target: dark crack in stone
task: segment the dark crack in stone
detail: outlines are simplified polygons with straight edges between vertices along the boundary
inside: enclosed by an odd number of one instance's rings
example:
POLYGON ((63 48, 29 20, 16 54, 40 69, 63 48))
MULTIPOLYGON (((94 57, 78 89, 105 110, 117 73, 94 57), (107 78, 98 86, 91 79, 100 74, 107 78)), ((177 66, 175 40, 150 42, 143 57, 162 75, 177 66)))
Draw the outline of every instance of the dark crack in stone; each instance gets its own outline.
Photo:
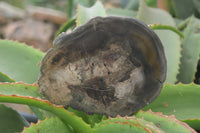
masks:
POLYGON ((103 114, 114 117, 117 115, 125 116, 126 115, 131 115, 135 112, 151 102, 159 95, 166 77, 166 61, 164 51, 161 42, 155 33, 146 25, 140 21, 130 18, 108 17, 103 18, 99 17, 95 17, 85 24, 76 28, 71 34, 63 33, 54 41, 54 48, 50 49, 42 61, 40 70, 41 72, 38 80, 39 92, 46 96, 52 103, 62 105, 65 107, 71 107, 74 109, 81 110, 88 114, 103 114))

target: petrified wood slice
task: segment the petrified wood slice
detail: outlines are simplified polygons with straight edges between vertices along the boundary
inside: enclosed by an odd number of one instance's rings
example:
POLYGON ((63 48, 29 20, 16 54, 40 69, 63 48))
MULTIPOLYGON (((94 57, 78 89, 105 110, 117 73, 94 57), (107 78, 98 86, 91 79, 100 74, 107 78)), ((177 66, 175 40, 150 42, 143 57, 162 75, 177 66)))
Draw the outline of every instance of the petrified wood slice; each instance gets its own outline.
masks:
POLYGON ((62 33, 54 42, 54 48, 50 49, 42 61, 41 66, 41 71, 38 82, 39 88, 39 92, 46 96, 50 102, 83 111, 88 114, 104 114, 113 117, 117 115, 131 115, 135 112, 151 102, 158 96, 160 92, 166 77, 166 61, 164 51, 161 42, 155 33, 145 24, 137 20, 130 18, 108 17, 103 18, 99 17, 95 17, 85 24, 77 28, 70 34, 62 33))

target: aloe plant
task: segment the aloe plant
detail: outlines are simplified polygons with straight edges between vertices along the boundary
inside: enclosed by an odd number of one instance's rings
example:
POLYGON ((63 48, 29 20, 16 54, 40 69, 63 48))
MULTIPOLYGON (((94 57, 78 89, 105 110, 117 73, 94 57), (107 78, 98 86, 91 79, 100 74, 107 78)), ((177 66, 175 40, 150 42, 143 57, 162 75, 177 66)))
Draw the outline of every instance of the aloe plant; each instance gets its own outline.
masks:
MULTIPOLYGON (((56 131, 65 132, 103 132, 101 131, 109 132, 113 132, 122 131, 126 132, 133 131, 139 131, 144 132, 150 130, 157 132, 158 131, 166 132, 183 130, 180 132, 195 132, 194 130, 184 123, 179 121, 174 117, 169 117, 160 113, 154 113, 150 111, 145 112, 141 111, 137 112, 135 116, 127 117, 122 117, 118 116, 117 118, 111 118, 101 121, 97 124, 92 127, 92 123, 89 124, 84 121, 84 117, 88 117, 83 113, 82 118, 78 117, 72 113, 60 106, 56 106, 45 100, 38 99, 42 96, 37 92, 37 85, 32 85, 21 83, 0 83, 0 101, 3 102, 13 103, 24 104, 36 107, 50 112, 55 115, 50 118, 46 118, 44 121, 40 121, 37 125, 33 124, 28 129, 27 126, 24 130, 25 133, 32 132, 37 132, 38 129, 44 132, 56 131), (52 126, 56 124, 57 126, 52 126)), ((171 87, 171 89, 178 87, 177 85, 167 85, 164 87, 171 87)), ((168 106, 161 102, 164 100, 158 100, 163 104, 162 107, 168 106)), ((192 88, 195 90, 194 85, 187 85, 192 88)), ((198 95, 195 95, 194 98, 198 98, 198 95)), ((191 118, 191 116, 189 116, 184 119, 191 118)), ((24 125, 20 125, 16 124, 19 126, 26 126, 24 125)), ((197 115, 193 114, 194 118, 197 115)), ((169 104, 170 107, 170 103, 165 103, 169 104)), ((165 96, 161 96, 161 98, 165 96)), ((178 110, 177 108, 177 112, 179 112, 178 110)), ((24 119, 21 120, 25 121, 24 119)))
MULTIPOLYGON (((38 118, 38 123, 34 124, 30 124, 16 111, 3 105, 0 105, 0 132, 19 132, 23 131, 25 133, 52 133, 56 132, 67 133, 95 133, 106 132, 110 133, 133 132, 173 132, 197 132, 193 129, 200 130, 200 110, 199 106, 200 98, 200 86, 193 83, 191 83, 194 79, 200 53, 199 46, 199 19, 194 16, 188 18, 188 21, 184 22, 184 27, 182 21, 175 20, 170 14, 173 11, 167 12, 157 8, 151 8, 146 4, 155 6, 155 0, 147 0, 146 2, 141 1, 137 8, 133 10, 130 10, 130 8, 113 10, 114 9, 106 9, 100 1, 98 1, 91 7, 84 7, 83 5, 79 5, 77 9, 77 18, 73 19, 65 24, 58 33, 64 32, 69 28, 74 29, 76 20, 77 26, 83 24, 95 16, 101 16, 103 17, 113 15, 123 17, 132 13, 131 17, 134 17, 144 22, 154 29, 164 45, 168 65, 167 82, 164 86, 159 97, 152 103, 137 112, 133 115, 124 117, 118 116, 115 118, 108 117, 96 114, 92 115, 87 115, 81 111, 74 110, 71 108, 66 109, 61 106, 55 105, 46 100, 46 99, 43 95, 38 93, 38 87, 36 83, 39 72, 40 63, 44 55, 42 52, 26 45, 17 42, 5 40, 0 40, 0 103, 11 103, 24 104, 29 106, 38 118), (178 81, 189 84, 174 84, 178 81), (182 27, 179 29, 176 27, 182 27), (138 12, 134 11, 136 9, 138 12), (8 123, 10 124, 8 128, 8 123)), ((180 18, 184 17, 180 10, 176 10, 174 13, 180 18)), ((178 9, 177 6, 179 6, 178 1, 175 0, 172 4, 174 9, 178 9)), ((194 0, 193 2, 198 2, 194 0)))
POLYGON ((0 75, 3 77, 9 77, 11 81, 12 80, 17 81, 22 81, 26 83, 30 83, 30 84, 34 83, 37 79, 39 71, 39 64, 41 60, 44 55, 44 53, 43 53, 38 50, 32 48, 24 44, 23 44, 16 42, 5 40, 1 40, 0 43, 0 73, 1 71, 0 75))

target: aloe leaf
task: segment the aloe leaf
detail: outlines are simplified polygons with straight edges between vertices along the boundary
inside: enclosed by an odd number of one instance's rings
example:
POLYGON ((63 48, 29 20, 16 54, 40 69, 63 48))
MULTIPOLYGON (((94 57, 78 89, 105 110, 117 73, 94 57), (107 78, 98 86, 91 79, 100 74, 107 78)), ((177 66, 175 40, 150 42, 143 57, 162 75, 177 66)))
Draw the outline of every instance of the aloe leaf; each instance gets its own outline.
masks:
POLYGON ((68 0, 67 5, 67 12, 66 12, 68 20, 69 19, 71 19, 73 10, 74 0, 68 0))
POLYGON ((1 72, 0 73, 0 82, 16 82, 14 80, 9 77, 5 74, 1 72))
POLYGON ((128 9, 137 11, 138 9, 140 0, 130 0, 127 2, 128 1, 121 0, 121 5, 125 5, 125 9, 128 9))
POLYGON ((106 12, 103 5, 100 1, 97 1, 92 7, 88 8, 81 5, 78 5, 77 14, 77 26, 79 26, 83 24, 92 18, 98 16, 103 16, 101 17, 107 16, 106 12))
POLYGON ((28 127, 29 125, 29 123, 16 111, 11 108, 9 108, 2 104, 0 104, 0 132, 3 133, 8 133, 21 132, 23 130, 24 126, 28 127))
POLYGON ((192 128, 197 130, 198 132, 200 129, 200 125, 199 127, 200 123, 200 119, 189 119, 185 120, 181 120, 191 126, 192 128))
POLYGON ((173 0, 173 5, 176 17, 179 18, 180 18, 184 19, 190 16, 195 13, 195 5, 194 5, 192 0, 173 0))
POLYGON ((21 104, 25 104, 30 106, 34 106, 50 112, 55 115, 62 120, 64 124, 68 126, 69 125, 73 128, 74 132, 83 133, 90 133, 92 129, 91 129, 90 125, 86 124, 83 120, 72 113, 66 110, 61 106, 57 106, 52 104, 46 100, 37 99, 32 97, 28 97, 12 95, 4 95, 0 94, 0 102, 14 103, 21 104))
MULTIPOLYGON (((32 83, 36 82, 39 72, 39 63, 44 55, 44 53, 40 52, 40 51, 21 43, 5 40, 0 40, 0 71, 2 71, 6 73, 9 77, 7 76, 6 80, 4 75, 4 81, 10 82, 14 82, 14 78, 17 81, 23 81, 28 83, 32 83)), ((21 83, 22 84, 18 83, 17 85, 11 84, 1 84, 0 90, 1 92, 0 93, 5 94, 5 93, 10 94, 25 96, 32 96, 43 97, 37 91, 37 86, 33 87, 33 86, 21 83), (29 88, 30 86, 30 90, 25 91, 25 89, 29 88)), ((32 111, 36 114, 39 119, 44 119, 43 113, 38 109, 33 107, 30 107, 32 111)))
POLYGON ((143 119, 137 118, 135 116, 129 117, 122 117, 118 116, 115 118, 110 118, 106 120, 101 121, 98 125, 97 123, 94 128, 95 132, 111 132, 116 133, 125 132, 129 133, 130 132, 145 132, 160 133, 164 133, 164 131, 159 128, 151 122, 147 121, 143 119))
POLYGON ((76 19, 71 19, 71 20, 67 22, 62 26, 61 27, 58 31, 56 35, 56 37, 63 32, 65 32, 70 28, 74 26, 75 26, 76 22, 76 19))
POLYGON ((170 30, 176 33, 181 37, 183 38, 184 36, 179 30, 172 26, 168 25, 156 24, 152 24, 154 25, 148 25, 151 29, 156 30, 170 30))
POLYGON ((40 121, 36 124, 32 124, 31 127, 27 128, 24 129, 23 133, 57 133, 55 132, 60 133, 73 133, 70 128, 63 123, 59 118, 55 117, 51 118, 49 118, 43 121, 40 121))
POLYGON ((96 114, 92 115, 88 115, 84 113, 82 112, 84 111, 81 111, 75 110, 70 107, 69 106, 68 111, 72 112, 77 116, 82 118, 86 123, 91 125, 91 127, 94 127, 95 123, 99 123, 102 119, 106 119, 106 116, 104 116, 96 114))
POLYGON ((192 0, 195 8, 198 13, 199 16, 200 13, 200 1, 198 0, 192 0))
MULTIPOLYGON (((39 94, 38 92, 38 88, 36 84, 33 84, 33 85, 17 82, 19 83, 0 83, 0 94, 7 95, 12 95, 25 96, 29 96, 37 98, 43 98, 43 95, 39 94)), ((43 120, 44 120, 46 115, 45 115, 43 111, 42 111, 37 108, 29 106, 31 110, 35 113, 36 116, 37 114, 38 119, 43 120)))
MULTIPOLYGON (((155 30, 155 31, 161 40, 164 46, 166 56, 167 60, 167 75, 166 82, 173 83, 174 83, 177 81, 176 77, 178 73, 179 66, 181 54, 181 46, 180 37, 175 33, 171 31, 167 30, 155 30)), ((147 6, 143 0, 141 0, 141 1, 137 17, 136 18, 140 20, 141 20, 147 24, 156 24, 169 25, 175 27, 175 22, 171 16, 166 11, 159 9, 151 8, 147 6)))
POLYGON ((115 8, 111 8, 113 9, 107 9, 106 12, 109 16, 113 16, 126 17, 132 17, 132 18, 136 17, 137 14, 136 11, 125 9, 115 8))
POLYGON ((176 23, 176 24, 179 30, 184 30, 187 26, 191 19, 191 17, 188 18, 183 20, 175 18, 177 19, 175 19, 176 23))
POLYGON ((157 0, 146 0, 146 4, 151 7, 157 7, 157 0))
MULTIPOLYGON (((39 65, 38 65, 40 61, 44 55, 44 53, 40 52, 40 51, 28 46, 27 45, 12 41, 4 40, 0 40, 0 71, 5 73, 2 78, 2 73, 0 73, 0 81, 4 80, 4 82, 14 82, 14 80, 19 81, 23 81, 28 83, 32 83, 36 82, 39 72, 39 65)), ((1 87, 1 91, 3 91, 7 93, 17 94, 27 92, 25 91, 21 91, 24 89, 18 90, 19 89, 12 90, 7 92, 7 88, 6 90, 2 89, 2 85, 1 87)), ((44 119, 44 117, 40 117, 42 114, 38 112, 37 114, 36 111, 36 110, 40 111, 39 110, 35 108, 36 109, 31 108, 31 110, 35 112, 39 119, 44 119)), ((30 95, 29 91, 28 93, 24 95, 30 95)), ((12 88, 9 84, 8 86, 10 86, 12 88)), ((20 88, 22 87, 17 87, 20 88)), ((43 95, 38 95, 41 96, 43 95)))
POLYGON ((155 113, 151 111, 145 111, 147 112, 139 111, 136 115, 137 118, 141 118, 145 120, 153 122, 157 127, 161 129, 167 133, 196 133, 196 131, 190 127, 185 123, 177 120, 174 116, 169 116, 163 115, 163 114, 159 112, 160 113, 155 113))
POLYGON ((90 6, 94 5, 97 0, 78 0, 78 2, 79 4, 87 7, 92 7, 90 6))
POLYGON ((200 20, 195 18, 196 17, 191 17, 191 18, 184 32, 184 35, 185 37, 182 42, 182 54, 180 68, 180 72, 177 77, 179 82, 186 83, 190 83, 194 80, 196 71, 196 68, 198 63, 200 52, 200 20))
POLYGON ((37 98, 39 97, 41 98, 44 96, 38 93, 38 88, 36 84, 30 85, 31 84, 27 84, 20 82, 17 83, 0 83, 0 94, 7 95, 12 95, 25 96, 29 96, 37 98))
MULTIPOLYGON (((195 84, 180 84, 174 85, 166 84, 163 88, 160 95, 158 98, 147 106, 143 108, 143 110, 147 110, 150 109, 154 112, 161 112, 165 115, 175 115, 176 118, 180 120, 182 120, 186 122, 192 120, 190 121, 196 120, 196 122, 200 122, 200 110, 199 106, 200 100, 200 86, 195 84)), ((196 125, 195 124, 194 121, 192 124, 196 125)), ((189 126, 193 127, 195 126, 191 125, 189 126)), ((192 123, 187 123, 190 124, 192 123)))
POLYGON ((4 73, 5 74, 12 79, 13 79, 16 81, 22 81, 26 83, 32 83, 36 82, 39 72, 39 64, 44 55, 45 54, 40 51, 35 49, 24 44, 17 42, 5 40, 0 40, 0 72, 4 73))
POLYGON ((34 114, 36 115, 39 120, 44 120, 45 118, 49 116, 50 117, 48 112, 46 112, 38 108, 31 106, 29 106, 29 107, 34 114))
POLYGON ((93 133, 148 133, 147 128, 146 130, 143 128, 137 125, 133 125, 128 123, 125 124, 125 122, 123 123, 120 122, 116 123, 110 123, 103 125, 100 126, 93 131, 93 133))

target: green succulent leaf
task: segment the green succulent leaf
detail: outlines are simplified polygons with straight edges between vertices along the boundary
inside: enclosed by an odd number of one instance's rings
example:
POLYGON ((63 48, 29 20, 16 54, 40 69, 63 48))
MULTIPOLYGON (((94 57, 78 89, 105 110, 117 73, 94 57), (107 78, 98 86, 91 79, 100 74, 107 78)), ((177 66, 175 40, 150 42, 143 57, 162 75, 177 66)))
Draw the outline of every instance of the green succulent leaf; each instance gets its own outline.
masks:
POLYGON ((16 81, 22 81, 26 83, 32 83, 36 82, 39 72, 39 64, 44 55, 45 54, 40 51, 35 49, 24 44, 17 42, 5 40, 0 40, 0 72, 5 74, 12 79, 13 79, 16 81))
POLYGON ((144 132, 161 133, 165 133, 163 132, 170 133, 180 132, 183 133, 195 133, 195 130, 190 127, 185 123, 178 120, 173 116, 168 116, 164 115, 161 113, 155 113, 149 110, 150 111, 143 112, 145 111, 139 111, 134 115, 136 116, 128 117, 121 117, 119 116, 115 118, 110 118, 99 123, 95 125, 94 130, 95 133, 106 132, 113 133, 128 132, 126 133, 133 132, 144 132))
MULTIPOLYGON (((195 128, 195 122, 198 123, 200 122, 200 110, 199 106, 200 100, 200 86, 195 84, 180 84, 174 85, 166 84, 163 88, 160 95, 158 98, 147 106, 143 108, 143 110, 147 110, 150 109, 154 112, 161 112, 165 115, 175 115, 176 118, 180 120, 182 120, 190 124, 190 126, 195 128), (194 122, 189 123, 190 120, 194 122)), ((200 127, 198 127, 198 131, 200 128, 200 127)))
POLYGON ((68 111, 61 106, 57 106, 52 104, 49 102, 45 100, 37 99, 32 97, 28 97, 12 95, 6 95, 0 94, 0 102, 14 103, 21 104, 25 104, 27 105, 36 107, 50 112, 55 115, 63 121, 63 122, 66 126, 70 125, 73 128, 74 132, 83 133, 90 133, 92 129, 91 129, 90 125, 86 124, 83 120, 72 113, 68 111))
MULTIPOLYGON (((155 30, 155 31, 161 40, 164 46, 166 56, 167 60, 167 69, 168 67, 167 73, 167 77, 166 82, 173 83, 174 83, 177 81, 176 77, 178 73, 179 66, 181 54, 181 45, 180 38, 177 34, 172 31, 166 30, 155 30)), ((152 8, 148 7, 143 0, 141 0, 141 1, 137 17, 136 18, 140 20, 141 20, 147 24, 158 24, 167 25, 175 27, 175 22, 171 16, 165 11, 160 9, 152 8)))
POLYGON ((75 110, 69 107, 68 110, 68 111, 72 112, 77 116, 81 117, 86 123, 91 125, 91 127, 94 127, 95 123, 99 123, 102 119, 106 119, 106 116, 104 116, 96 114, 92 115, 88 115, 84 113, 82 112, 84 111, 81 111, 75 110))
POLYGON ((0 94, 7 95, 12 95, 25 96, 29 96, 37 98, 39 97, 41 98, 44 96, 38 93, 38 88, 36 84, 30 85, 31 84, 27 84, 20 82, 16 82, 18 83, 0 83, 0 94))
POLYGON ((94 128, 95 132, 110 132, 117 133, 124 132, 130 133, 128 132, 149 132, 147 131, 154 133, 164 133, 163 130, 162 130, 156 126, 151 122, 147 121, 143 119, 137 118, 135 116, 129 117, 121 117, 119 116, 115 118, 110 118, 106 120, 101 121, 98 125, 97 123, 94 128))
POLYGON ((191 126, 192 128, 197 130, 198 132, 200 129, 199 124, 200 126, 200 120, 198 119, 188 119, 186 120, 181 120, 191 126))
POLYGON ((183 38, 184 36, 179 30, 172 26, 168 25, 156 24, 152 24, 154 25, 148 25, 151 29, 156 30, 168 30, 172 31, 176 33, 181 37, 183 38))
POLYGON ((183 19, 185 20, 174 18, 176 19, 174 19, 179 30, 184 30, 187 26, 191 19, 191 17, 190 17, 186 19, 183 19))
MULTIPOLYGON (((30 85, 31 84, 27 84, 20 82, 16 82, 18 83, 0 83, 0 94, 7 95, 13 95, 24 96, 28 96, 38 98, 44 98, 43 95, 42 95, 38 93, 38 88, 36 84, 30 85)), ((42 111, 37 108, 29 106, 30 108, 40 120, 44 120, 46 115, 45 115, 43 111, 42 111)))
POLYGON ((157 7, 157 0, 146 0, 146 4, 151 7, 157 7))
POLYGON ((195 76, 196 68, 198 63, 200 52, 200 20, 192 16, 185 30, 184 31, 184 35, 185 37, 182 42, 182 54, 180 68, 180 72, 177 77, 179 82, 186 83, 190 83, 194 80, 195 76))
POLYGON ((137 14, 136 11, 126 9, 114 8, 110 8, 112 9, 107 9, 106 12, 109 16, 113 16, 126 17, 132 17, 132 18, 136 17, 137 14))
POLYGON ((2 104, 0 104, 0 132, 3 133, 8 133, 21 132, 23 130, 24 126, 28 127, 29 125, 29 123, 16 111, 11 108, 9 108, 2 104))
POLYGON ((74 27, 76 23, 76 19, 71 19, 71 20, 62 25, 60 29, 58 31, 56 35, 56 37, 63 32, 66 32, 69 28, 74 27))
POLYGON ((144 111, 140 111, 135 114, 135 115, 137 118, 141 118, 147 121, 150 121, 154 123, 157 127, 161 129, 167 133, 179 133, 177 132, 184 133, 196 133, 196 131, 190 127, 185 123, 178 120, 173 116, 168 116, 161 114, 163 113, 157 112, 159 113, 155 113, 151 111, 142 112, 144 111))
POLYGON ((125 0, 121 0, 121 5, 125 5, 125 9, 128 9, 137 11, 139 7, 140 0, 131 0, 127 1, 125 0))
POLYGON ((78 2, 81 6, 82 5, 86 7, 90 7, 95 4, 95 2, 98 0, 78 0, 78 2))
MULTIPOLYGON (((32 83, 36 82, 39 72, 39 64, 41 60, 44 55, 45 54, 40 51, 35 49, 24 44, 17 42, 5 40, 0 40, 0 81, 3 82, 8 82, 23 81, 27 83, 32 83)), ((37 87, 21 83, 16 83, 18 84, 1 84, 0 87, 0 93, 2 94, 9 95, 13 94, 14 95, 28 96, 39 97, 43 97, 37 91, 37 87)), ((44 119, 43 113, 38 109, 33 107, 30 107, 33 112, 37 115, 39 119, 44 119)))
POLYGON ((200 13, 200 1, 198 0, 192 0, 195 8, 198 13, 199 15, 200 13))
POLYGON ((31 127, 27 128, 25 128, 23 133, 57 133, 55 132, 60 133, 73 133, 70 128, 71 127, 66 126, 59 118, 55 117, 51 118, 49 118, 43 121, 40 121, 36 124, 32 124, 31 127))
POLYGON ((103 16, 101 17, 107 16, 106 12, 103 5, 100 1, 97 1, 92 7, 88 8, 81 5, 78 5, 77 14, 77 26, 79 26, 85 23, 92 18, 98 16, 103 16))
POLYGON ((66 15, 67 13, 67 18, 70 19, 71 19, 73 12, 74 0, 68 0, 67 4, 67 8, 66 11, 67 9, 66 15))
POLYGON ((0 82, 11 82, 9 83, 14 82, 16 82, 14 80, 9 77, 5 74, 1 72, 0 73, 0 82))
POLYGON ((93 131, 93 133, 135 133, 133 132, 138 133, 148 133, 148 131, 141 127, 140 126, 127 123, 126 124, 119 122, 117 123, 108 123, 100 126, 93 131))
POLYGON ((190 16, 195 13, 195 6, 193 2, 193 0, 173 0, 172 2, 173 6, 171 6, 175 9, 173 9, 175 12, 176 17, 184 19, 190 16))

